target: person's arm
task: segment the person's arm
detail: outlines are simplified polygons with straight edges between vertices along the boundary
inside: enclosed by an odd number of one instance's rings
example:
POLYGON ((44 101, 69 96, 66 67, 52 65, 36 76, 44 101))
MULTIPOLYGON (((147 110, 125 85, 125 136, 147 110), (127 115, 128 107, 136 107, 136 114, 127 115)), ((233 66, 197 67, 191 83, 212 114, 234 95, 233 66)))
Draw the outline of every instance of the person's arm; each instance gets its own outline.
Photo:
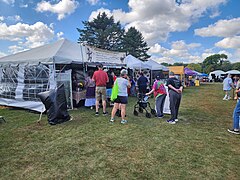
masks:
POLYGON ((175 91, 176 92, 178 92, 178 89, 177 89, 170 84, 169 83, 168 88, 169 88, 175 91))
POLYGON ((146 95, 148 96, 149 95, 153 93, 155 89, 152 89, 152 90, 145 94, 146 95))
POLYGON ((128 82, 127 87, 130 88, 131 86, 130 78, 128 76, 127 78, 128 82))
POLYGON ((92 79, 95 83, 95 71, 92 77, 92 79))

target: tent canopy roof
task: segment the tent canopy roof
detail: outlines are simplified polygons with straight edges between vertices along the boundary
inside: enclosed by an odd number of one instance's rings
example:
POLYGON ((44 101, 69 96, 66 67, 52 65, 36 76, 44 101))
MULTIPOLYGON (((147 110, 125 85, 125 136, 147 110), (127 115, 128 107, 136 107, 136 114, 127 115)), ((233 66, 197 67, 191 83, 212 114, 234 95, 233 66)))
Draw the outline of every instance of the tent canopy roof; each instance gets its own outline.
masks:
POLYGON ((175 73, 176 74, 183 75, 184 73, 184 66, 169 66, 169 71, 171 71, 175 73))
POLYGON ((45 63, 49 63, 54 62, 57 64, 63 64, 61 63, 67 64, 71 63, 74 61, 76 61, 80 63, 82 62, 82 50, 81 45, 78 44, 65 39, 63 39, 53 43, 38 47, 22 52, 7 56, 0 58, 0 64, 7 63, 16 63, 14 64, 24 63, 37 64, 40 62, 45 63))
POLYGON ((236 75, 234 74, 239 75, 240 73, 240 71, 236 70, 229 70, 231 71, 227 71, 226 74, 233 74, 236 75))
POLYGON ((150 65, 151 66, 151 70, 157 70, 168 71, 170 70, 166 67, 160 64, 153 60, 149 60, 143 63, 147 64, 145 65, 150 65))

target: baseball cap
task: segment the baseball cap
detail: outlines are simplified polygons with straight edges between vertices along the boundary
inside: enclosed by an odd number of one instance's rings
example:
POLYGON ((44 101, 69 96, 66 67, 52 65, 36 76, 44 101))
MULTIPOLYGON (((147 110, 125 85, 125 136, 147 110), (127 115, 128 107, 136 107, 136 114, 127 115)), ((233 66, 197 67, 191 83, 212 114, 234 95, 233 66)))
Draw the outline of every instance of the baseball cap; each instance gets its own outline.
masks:
POLYGON ((126 69, 122 69, 120 73, 121 75, 122 76, 128 74, 128 71, 126 69))

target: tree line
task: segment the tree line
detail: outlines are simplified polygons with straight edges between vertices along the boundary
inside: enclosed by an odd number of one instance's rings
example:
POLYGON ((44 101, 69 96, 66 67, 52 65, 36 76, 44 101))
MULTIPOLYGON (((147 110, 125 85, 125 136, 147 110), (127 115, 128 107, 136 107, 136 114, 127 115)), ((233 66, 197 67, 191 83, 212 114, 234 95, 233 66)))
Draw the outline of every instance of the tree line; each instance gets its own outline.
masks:
POLYGON ((232 63, 228 60, 228 56, 224 54, 216 54, 206 57, 202 63, 188 63, 190 64, 182 63, 173 63, 175 64, 162 63, 160 64, 167 66, 182 66, 187 67, 191 69, 199 72, 203 72, 208 74, 213 71, 216 70, 222 70, 226 72, 226 71, 233 70, 239 70, 240 72, 240 62, 232 63))

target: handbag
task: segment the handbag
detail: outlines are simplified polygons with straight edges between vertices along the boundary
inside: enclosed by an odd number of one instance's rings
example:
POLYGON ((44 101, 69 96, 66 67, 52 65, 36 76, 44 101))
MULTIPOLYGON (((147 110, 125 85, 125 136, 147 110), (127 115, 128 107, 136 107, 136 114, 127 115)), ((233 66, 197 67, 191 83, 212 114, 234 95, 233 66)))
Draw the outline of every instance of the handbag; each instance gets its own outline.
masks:
POLYGON ((118 87, 119 89, 118 84, 117 80, 116 80, 112 89, 112 93, 110 99, 111 101, 115 101, 113 100, 117 99, 118 93, 118 87))

